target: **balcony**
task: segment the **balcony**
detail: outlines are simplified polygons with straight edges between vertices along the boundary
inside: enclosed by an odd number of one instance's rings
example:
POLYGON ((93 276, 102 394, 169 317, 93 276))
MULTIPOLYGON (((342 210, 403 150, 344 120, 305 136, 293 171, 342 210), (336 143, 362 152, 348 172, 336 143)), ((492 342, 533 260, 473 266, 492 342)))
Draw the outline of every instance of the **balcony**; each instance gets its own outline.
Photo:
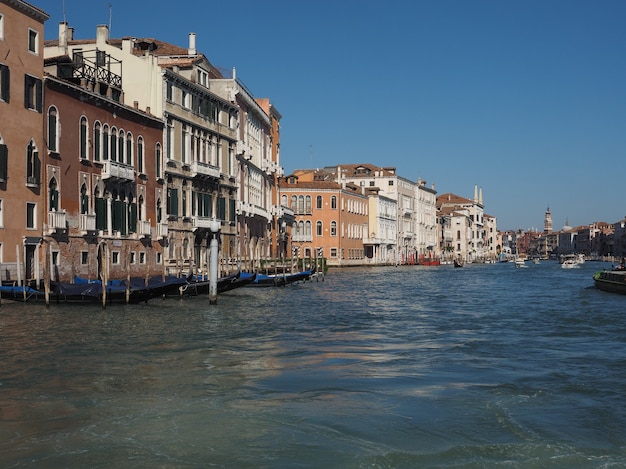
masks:
POLYGON ((292 242, 312 242, 313 236, 312 238, 312 234, 295 234, 293 235, 292 236, 292 242))
POLYGON ((212 218, 210 217, 196 216, 192 216, 193 229, 195 230, 200 229, 210 229, 212 218))
POLYGON ((168 226, 167 222, 161 222, 157 223, 157 237, 160 239, 166 239, 168 235, 168 226))
POLYGON ((80 230, 83 235, 92 234, 97 232, 96 225, 96 214, 80 214, 79 222, 80 224, 80 230))
POLYGON ((381 238, 373 237, 371 238, 364 238, 363 240, 363 244, 366 245, 380 245, 385 243, 385 241, 381 238))
POLYGON ((115 179, 124 181, 134 181, 134 171, 133 167, 125 164, 109 160, 104 161, 101 176, 102 174, 102 179, 115 179))
POLYGON ((138 235, 147 237, 151 236, 151 227, 150 220, 138 220, 137 225, 137 233, 138 235))
POLYGON ((220 169, 217 167, 204 162, 194 161, 190 167, 193 177, 205 177, 219 179, 220 177, 220 169))
POLYGON ((48 211, 48 229, 50 233, 61 232, 66 232, 66 211, 48 211))
POLYGON ((242 201, 237 201, 237 213, 243 215, 250 217, 258 216, 270 220, 270 213, 265 208, 249 203, 242 201))

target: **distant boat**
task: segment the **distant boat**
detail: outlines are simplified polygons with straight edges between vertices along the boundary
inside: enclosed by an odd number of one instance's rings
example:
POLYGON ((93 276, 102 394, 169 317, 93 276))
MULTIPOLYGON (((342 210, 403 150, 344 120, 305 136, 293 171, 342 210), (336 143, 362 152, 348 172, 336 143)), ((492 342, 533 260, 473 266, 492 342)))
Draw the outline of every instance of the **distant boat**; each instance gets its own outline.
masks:
POLYGON ((463 264, 462 260, 458 259, 454 259, 454 267, 457 268, 463 267, 463 264))
POLYGON ((283 286, 297 282, 309 280, 315 274, 316 270, 314 267, 313 269, 300 272, 272 274, 267 275, 265 274, 257 273, 254 281, 248 284, 250 286, 260 287, 275 286, 283 286))
POLYGON ((579 268, 585 261, 583 254, 572 254, 568 255, 565 255, 561 264, 561 267, 565 269, 579 268))
POLYGON ((526 268, 528 267, 525 262, 525 258, 519 258, 519 257, 515 259, 514 263, 516 268, 526 268))
MULTIPOLYGON (((216 288, 217 286, 217 294, 221 293, 242 287, 251 283, 256 279, 256 274, 240 271, 223 277, 218 278, 216 288)), ((209 294, 210 286, 210 281, 204 277, 194 277, 187 284, 181 287, 181 293, 188 295, 194 295, 209 294)))

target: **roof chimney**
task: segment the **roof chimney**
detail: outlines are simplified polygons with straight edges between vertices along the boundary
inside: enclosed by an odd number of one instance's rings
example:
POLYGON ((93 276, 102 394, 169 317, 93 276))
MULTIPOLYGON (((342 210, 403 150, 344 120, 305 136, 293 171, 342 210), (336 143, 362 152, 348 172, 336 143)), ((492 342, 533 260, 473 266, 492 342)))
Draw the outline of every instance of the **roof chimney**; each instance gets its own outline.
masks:
POLYGON ((58 44, 60 48, 66 49, 68 44, 68 26, 67 22, 60 22, 59 25, 59 33, 58 44))
POLYGON ((195 55, 197 54, 196 45, 196 34, 192 32, 193 33, 189 33, 189 41, 188 54, 191 55, 195 55))
POLYGON ((98 25, 97 27, 96 42, 97 45, 103 45, 107 43, 109 39, 109 29, 107 25, 98 25))

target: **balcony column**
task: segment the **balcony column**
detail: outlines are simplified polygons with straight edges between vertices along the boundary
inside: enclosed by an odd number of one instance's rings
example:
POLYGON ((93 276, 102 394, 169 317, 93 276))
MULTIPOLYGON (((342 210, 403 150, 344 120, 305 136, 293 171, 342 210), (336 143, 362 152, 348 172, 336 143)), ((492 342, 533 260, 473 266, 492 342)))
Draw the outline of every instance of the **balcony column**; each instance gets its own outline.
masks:
POLYGON ((113 231, 112 209, 112 199, 113 198, 109 197, 105 200, 107 200, 107 227, 108 235, 112 235, 113 231))

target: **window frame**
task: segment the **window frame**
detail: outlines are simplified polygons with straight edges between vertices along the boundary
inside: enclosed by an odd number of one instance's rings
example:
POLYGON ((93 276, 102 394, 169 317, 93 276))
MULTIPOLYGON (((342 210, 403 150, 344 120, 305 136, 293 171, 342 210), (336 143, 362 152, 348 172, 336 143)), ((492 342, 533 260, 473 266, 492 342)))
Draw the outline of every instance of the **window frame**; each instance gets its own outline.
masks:
POLYGON ((37 230, 37 202, 26 202, 26 230, 37 230))
POLYGON ((28 27, 28 38, 27 47, 29 52, 38 55, 39 53, 39 31, 28 27))
POLYGON ((59 112, 56 106, 53 105, 48 108, 47 117, 48 115, 47 124, 47 143, 48 149, 50 153, 58 154, 59 150, 59 112))
POLYGON ((89 161, 89 129, 88 120, 86 116, 82 115, 79 120, 79 157, 81 161, 89 161))

